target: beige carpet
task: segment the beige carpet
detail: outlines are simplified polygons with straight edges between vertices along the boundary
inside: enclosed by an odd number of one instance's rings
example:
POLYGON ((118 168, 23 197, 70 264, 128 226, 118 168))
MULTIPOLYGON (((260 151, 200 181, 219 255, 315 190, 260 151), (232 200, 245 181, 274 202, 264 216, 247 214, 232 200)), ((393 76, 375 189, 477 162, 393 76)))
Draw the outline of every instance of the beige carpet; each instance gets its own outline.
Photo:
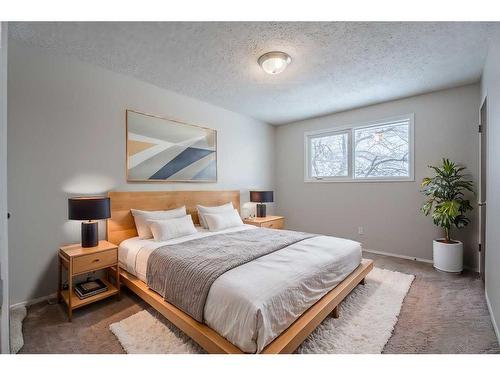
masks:
MULTIPOLYGON (((398 317, 404 299, 415 276, 398 272, 375 268, 367 277, 366 284, 358 286, 342 303, 340 311, 341 315, 339 319, 327 318, 306 340, 298 349, 297 353, 381 353, 385 345, 390 338, 398 317)), ((204 353, 203 349, 152 309, 147 309, 139 312, 121 321, 110 325, 110 329, 116 336, 127 353, 141 354, 158 353, 170 354, 179 353, 204 353)))

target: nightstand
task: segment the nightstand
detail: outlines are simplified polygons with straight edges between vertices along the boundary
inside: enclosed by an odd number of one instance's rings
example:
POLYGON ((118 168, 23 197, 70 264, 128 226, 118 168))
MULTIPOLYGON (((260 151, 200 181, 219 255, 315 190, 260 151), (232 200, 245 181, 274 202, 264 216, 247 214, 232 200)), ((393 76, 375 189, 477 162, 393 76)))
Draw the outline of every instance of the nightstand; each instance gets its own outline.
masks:
POLYGON ((119 297, 120 291, 118 257, 118 249, 116 245, 106 241, 99 241, 98 246, 94 247, 84 248, 80 244, 76 244, 64 246, 59 249, 59 264, 58 293, 57 291, 58 302, 63 301, 67 305, 68 319, 71 322, 73 310, 114 295, 119 297), (74 291, 73 278, 79 275, 104 269, 108 270, 106 279, 102 280, 107 286, 109 290, 81 300, 74 291), (67 271, 67 276, 68 290, 62 290, 62 270, 63 266, 67 271), (113 276, 115 283, 111 283, 109 278, 111 271, 116 272, 113 276), (114 271, 111 267, 117 267, 114 271))
POLYGON ((246 224, 255 225, 253 226, 275 229, 283 229, 284 227, 284 217, 280 216, 268 216, 264 217, 256 217, 244 219, 243 222, 246 224))

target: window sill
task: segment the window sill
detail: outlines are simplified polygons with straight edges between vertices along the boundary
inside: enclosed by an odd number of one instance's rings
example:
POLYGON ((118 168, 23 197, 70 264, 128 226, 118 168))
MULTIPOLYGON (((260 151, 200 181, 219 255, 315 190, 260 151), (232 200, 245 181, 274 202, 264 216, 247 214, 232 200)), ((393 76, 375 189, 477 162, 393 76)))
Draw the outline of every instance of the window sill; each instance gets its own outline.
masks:
POLYGON ((383 183, 406 182, 415 182, 415 178, 398 178, 378 179, 372 178, 368 179, 358 179, 346 178, 330 179, 326 178, 324 179, 304 179, 304 183, 383 183))

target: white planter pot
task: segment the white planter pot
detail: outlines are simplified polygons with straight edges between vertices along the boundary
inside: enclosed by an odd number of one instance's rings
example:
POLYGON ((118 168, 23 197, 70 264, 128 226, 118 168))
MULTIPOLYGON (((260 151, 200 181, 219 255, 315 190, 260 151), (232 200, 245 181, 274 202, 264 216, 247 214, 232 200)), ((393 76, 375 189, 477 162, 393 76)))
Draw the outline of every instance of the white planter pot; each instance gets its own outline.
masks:
POLYGON ((463 271, 463 243, 459 241, 453 241, 456 243, 446 243, 435 240, 433 242, 433 257, 434 267, 440 271, 451 272, 457 273, 463 271))

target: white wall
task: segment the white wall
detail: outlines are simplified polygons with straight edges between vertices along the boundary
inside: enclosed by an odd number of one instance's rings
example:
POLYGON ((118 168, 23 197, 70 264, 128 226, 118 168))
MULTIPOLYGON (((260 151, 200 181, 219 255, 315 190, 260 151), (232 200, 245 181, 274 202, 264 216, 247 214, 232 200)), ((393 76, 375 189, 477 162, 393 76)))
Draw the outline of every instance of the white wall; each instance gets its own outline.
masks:
MULTIPOLYGON (((102 193, 111 190, 180 190, 241 189, 243 202, 248 200, 248 188, 273 188, 273 161, 274 127, 226 110, 154 86, 135 79, 62 57, 47 54, 39 50, 21 45, 11 40, 9 53, 8 104, 8 126, 9 148, 8 154, 9 208, 13 215, 9 225, 11 285, 11 304, 50 294, 56 290, 57 279, 56 256, 58 247, 63 243, 79 242, 81 223, 67 220, 67 197, 77 194, 102 193), (137 110, 218 129, 218 183, 153 183, 147 184, 125 183, 125 108, 137 110)), ((101 234, 105 227, 100 224, 101 234)))
MULTIPOLYGON (((303 121, 278 127, 275 138, 276 148, 275 164, 278 212, 286 217, 288 228, 351 238, 362 242, 364 248, 432 260, 432 240, 443 234, 434 226, 431 219, 420 214, 419 209, 424 199, 419 191, 421 179, 431 173, 427 165, 440 163, 441 157, 447 157, 466 166, 476 182, 478 174, 478 141, 477 128, 479 89, 477 84, 413 97, 303 121), (304 131, 339 127, 401 115, 415 113, 415 182, 392 182, 304 183, 304 131), (364 226, 364 235, 358 235, 358 226, 364 226)), ((465 239, 466 263, 475 269, 477 264, 477 209, 471 216, 473 224, 459 234, 453 233, 454 238, 465 239)))
POLYGON ((495 43, 491 45, 485 66, 481 83, 481 98, 487 97, 487 170, 486 195, 487 199, 486 214, 486 244, 485 275, 486 293, 497 337, 500 339, 498 328, 500 324, 500 274, 498 270, 500 263, 500 233, 499 229, 500 219, 500 197, 498 193, 500 185, 500 160, 499 156, 500 138, 500 36, 495 43))

